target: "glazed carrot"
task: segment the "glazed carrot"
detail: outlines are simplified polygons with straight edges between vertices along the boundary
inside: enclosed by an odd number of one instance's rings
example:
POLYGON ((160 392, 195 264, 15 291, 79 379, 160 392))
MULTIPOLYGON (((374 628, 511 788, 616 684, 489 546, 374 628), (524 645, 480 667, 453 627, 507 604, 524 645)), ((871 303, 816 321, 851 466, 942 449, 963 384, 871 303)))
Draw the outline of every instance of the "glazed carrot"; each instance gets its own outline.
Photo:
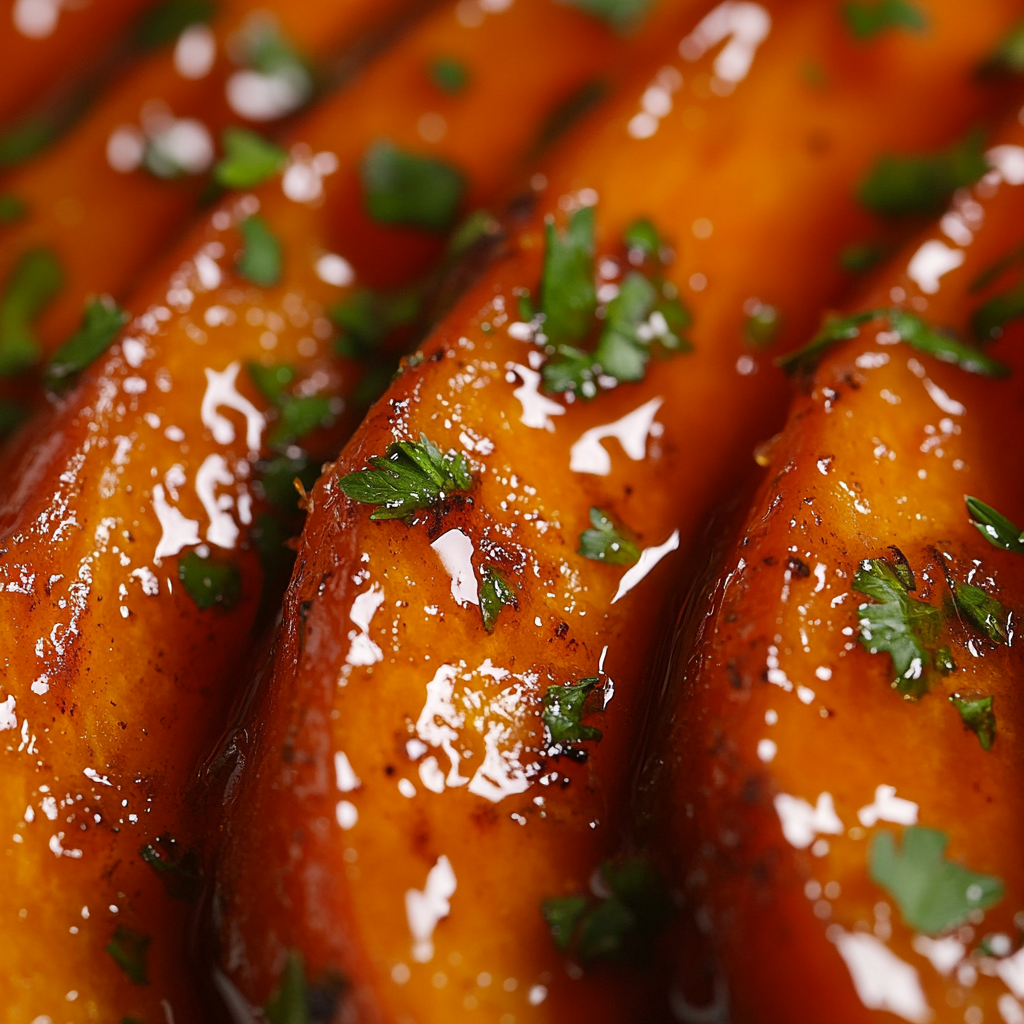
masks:
POLYGON ((0 52, 3 56, 3 74, 0 78, 0 125, 12 120, 58 79, 72 81, 148 4, 148 0, 103 0, 87 5, 63 8, 56 0, 13 0, 0 21, 0 52))
MULTIPOLYGON (((0 231, 0 285, 8 295, 18 267, 29 252, 44 248, 61 268, 61 281, 32 324, 33 346, 27 350, 16 346, 0 331, 0 373, 13 374, 49 355, 79 327, 87 298, 105 293, 123 302, 146 265, 168 245, 210 184, 208 174, 221 150, 221 133, 226 126, 244 124, 263 130, 310 99, 314 77, 304 61, 329 59, 369 29, 416 7, 416 0, 356 0, 352 2, 304 4, 229 0, 213 24, 189 24, 174 40, 115 83, 67 138, 5 178, 0 190, 14 212, 13 222, 0 231)), ((23 382, 8 384, 10 394, 25 390, 23 382)))
POLYGON ((491 196, 532 144, 545 118, 592 77, 674 21, 671 6, 656 14, 633 45, 578 9, 544 0, 520 0, 502 11, 449 4, 438 10, 307 120, 290 139, 288 166, 255 191, 233 194, 211 211, 131 302, 141 312, 106 356, 84 371, 72 351, 49 368, 55 388, 80 382, 22 437, 21 464, 5 466, 1 567, 6 659, 1 694, 5 765, 0 810, 8 884, 0 895, 0 946, 4 952, 0 1015, 16 1024, 38 1020, 163 1020, 165 1000, 179 1022, 201 1016, 182 954, 186 921, 202 883, 200 847, 207 830, 185 788, 222 729, 251 648, 264 575, 258 548, 273 562, 286 553, 269 514, 278 491, 288 492, 308 433, 336 440, 352 422, 362 363, 331 354, 339 338, 324 313, 337 304, 352 348, 376 327, 362 315, 378 298, 361 289, 382 280, 407 284, 429 268, 451 219, 491 196), (388 175, 394 168, 437 186, 428 194, 388 175), (388 245, 391 268, 374 251, 388 245))
POLYGON ((509 251, 420 348, 310 495, 308 518, 263 694, 233 745, 228 841, 219 858, 216 908, 224 971, 242 998, 255 1005, 344 975, 353 1015, 370 1020, 660 1020, 650 979, 600 967, 602 953, 623 953, 672 907, 642 861, 601 864, 617 847, 632 784, 631 764, 663 624, 658 613, 684 568, 707 508, 728 491, 756 441, 771 433, 784 400, 783 378, 744 339, 777 327, 790 344, 810 330, 816 309, 841 287, 837 250, 869 228, 852 192, 882 149, 936 146, 985 108, 971 71, 1014 17, 1011 5, 930 3, 927 34, 888 33, 865 50, 848 36, 834 7, 813 4, 720 5, 596 123, 574 135, 545 169, 546 189, 529 224, 514 233, 509 251), (605 310, 599 370, 584 350, 597 301, 605 310), (828 88, 821 92, 793 70, 809 58, 827 69, 828 88), (539 390, 542 376, 581 395, 571 403, 539 390), (671 351, 646 368, 645 338, 671 351), (678 294, 692 310, 692 329, 673 297, 678 294))
MULTIPOLYGON (((909 1021, 1022 1020, 1018 912, 1024 898, 1024 880, 1015 840, 1022 820, 1020 654, 1011 641, 1024 592, 1020 545, 985 525, 987 512, 965 508, 964 493, 978 496, 1018 522, 1024 517, 1019 440, 1024 383, 1020 325, 995 318, 1003 340, 985 352, 936 332, 952 329, 968 338, 979 307, 991 313, 1013 290, 1024 209, 1024 132, 1017 123, 990 153, 994 169, 961 195, 938 225, 912 244, 832 326, 831 335, 855 339, 823 348, 820 365, 804 378, 741 537, 693 605, 692 644, 681 648, 665 708, 650 815, 667 823, 674 879, 710 931, 720 966, 719 996, 736 1021, 874 1021, 881 1009, 909 1021)), ((681 992, 677 1005, 700 1001, 681 992)))

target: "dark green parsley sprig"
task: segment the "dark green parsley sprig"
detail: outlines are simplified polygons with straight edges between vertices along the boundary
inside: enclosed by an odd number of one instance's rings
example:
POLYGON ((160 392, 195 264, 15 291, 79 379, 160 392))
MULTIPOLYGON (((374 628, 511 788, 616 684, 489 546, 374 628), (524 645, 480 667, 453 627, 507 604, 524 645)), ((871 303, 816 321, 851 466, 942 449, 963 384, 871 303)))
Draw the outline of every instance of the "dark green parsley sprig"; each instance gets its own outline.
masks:
POLYGON ((485 630, 490 633, 494 630, 502 608, 508 605, 515 606, 517 601, 515 589, 494 565, 485 565, 480 574, 479 596, 480 608, 485 630))
POLYGON ((964 496, 969 517, 978 530, 992 545, 1019 554, 1024 554, 1024 532, 995 509, 976 498, 971 496, 964 496))
POLYGON ((580 683, 550 686, 544 694, 542 718, 547 731, 547 746, 551 753, 573 753, 572 744, 581 741, 600 741, 603 733, 595 727, 582 724, 584 706, 589 696, 599 682, 599 677, 581 679, 580 683))
POLYGON ((849 0, 843 7, 843 15, 847 26, 856 39, 865 41, 888 29, 899 28, 920 32, 927 28, 928 22, 926 17, 919 7, 907 0, 874 0, 874 2, 862 2, 862 0, 849 0))
POLYGON ((40 348, 33 330, 33 323, 64 285, 64 272, 58 260, 50 249, 40 248, 27 251, 19 260, 8 278, 0 303, 0 375, 15 374, 31 367, 39 358, 40 348))
POLYGON ((148 971, 148 949, 152 938, 123 925, 119 925, 115 929, 112 937, 105 949, 132 983, 140 986, 149 984, 148 971))
POLYGON ((214 167, 214 177, 217 183, 226 188, 238 189, 255 187, 277 174, 286 165, 288 157, 286 151, 252 130, 231 125, 222 132, 222 143, 225 155, 214 167))
POLYGON ((956 708, 965 726, 976 734, 980 744, 985 751, 989 751, 995 741, 997 728, 994 710, 994 696, 968 696, 955 693, 948 698, 956 708))
POLYGON ((593 527, 580 534, 578 553, 586 558, 614 565, 631 565, 637 562, 640 556, 639 546, 622 533, 621 527, 605 512, 593 506, 588 514, 593 527))
POLYGON ((457 168, 443 161, 418 155, 400 148, 388 140, 382 140, 373 144, 364 156, 361 167, 361 174, 367 211, 373 219, 381 223, 411 226, 434 232, 441 232, 451 227, 458 213, 467 185, 465 175, 457 168))
POLYGON ((268 439, 268 443, 274 448, 282 450, 319 427, 329 425, 333 418, 331 400, 328 395, 316 395, 296 396, 289 393, 286 388, 295 381, 296 374, 294 368, 287 364, 277 364, 267 367, 254 363, 248 363, 248 369, 255 383, 264 396, 276 406, 277 422, 268 439))
POLYGON ((60 393, 71 386, 78 374, 90 365, 106 351, 122 327, 129 319, 129 314, 117 305, 110 296, 91 300, 87 303, 80 329, 52 355, 44 372, 44 380, 49 390, 60 393))
POLYGON ((378 506, 369 518, 376 520, 407 519, 416 512, 430 507, 452 494, 468 492, 473 482, 468 461, 463 453, 444 454, 422 433, 418 442, 396 441, 387 446, 385 456, 372 456, 367 461, 375 468, 350 472, 339 479, 340 490, 354 501, 378 506))
POLYGON ((991 597, 981 588, 971 584, 953 581, 951 588, 955 607, 959 615, 994 643, 1009 644, 1009 612, 999 601, 991 597))
POLYGON ((241 574, 234 562, 221 562, 200 556, 198 552, 193 549, 178 560, 178 579, 200 610, 207 610, 214 607, 231 608, 237 603, 241 595, 241 574))
POLYGON ((282 270, 282 250, 281 243, 271 231, 261 216, 254 214, 240 222, 239 227, 243 240, 243 248, 242 253, 236 264, 236 270, 243 277, 260 287, 269 287, 277 284, 280 279, 282 270))
POLYGON ((972 314, 970 323, 973 336, 983 345, 999 338, 1008 324, 1024 315, 1024 284, 1019 284, 995 295, 987 300, 972 314))
POLYGON ((158 837, 153 844, 144 844, 139 851, 140 857, 156 874, 160 879, 166 892, 174 899, 188 903, 195 902, 202 893, 203 877, 198 853, 193 849, 179 850, 177 841, 167 837, 158 837))

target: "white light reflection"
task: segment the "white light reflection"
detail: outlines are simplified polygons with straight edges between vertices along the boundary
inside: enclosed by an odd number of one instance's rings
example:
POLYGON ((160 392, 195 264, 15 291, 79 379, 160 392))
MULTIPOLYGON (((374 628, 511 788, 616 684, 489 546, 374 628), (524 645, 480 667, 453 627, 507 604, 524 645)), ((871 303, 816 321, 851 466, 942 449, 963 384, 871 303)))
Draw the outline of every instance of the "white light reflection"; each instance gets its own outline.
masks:
POLYGON ((612 466, 610 455, 601 442, 609 438, 617 439, 628 457, 634 461, 642 460, 646 454, 646 443, 654 425, 654 418, 663 401, 662 397, 656 397, 615 422, 589 429, 573 445, 570 452, 570 471, 600 475, 610 475, 612 466))
POLYGON ((406 913, 410 931, 413 937, 412 956, 415 961, 423 963, 433 958, 434 953, 433 934, 438 922, 449 915, 451 909, 449 900, 456 891, 457 881, 450 862, 446 856, 442 855, 428 873, 424 890, 409 889, 405 895, 406 913))

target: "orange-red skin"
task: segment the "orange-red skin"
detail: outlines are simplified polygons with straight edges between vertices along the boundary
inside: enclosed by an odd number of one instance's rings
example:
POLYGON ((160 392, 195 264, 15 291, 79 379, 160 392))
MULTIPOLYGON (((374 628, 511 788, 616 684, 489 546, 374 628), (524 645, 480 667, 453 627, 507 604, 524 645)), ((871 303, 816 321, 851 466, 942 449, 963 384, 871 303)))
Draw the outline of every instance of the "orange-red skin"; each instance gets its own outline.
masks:
MULTIPOLYGON (((934 1021, 962 1021, 972 1005, 995 1021, 1008 988, 995 976, 994 959, 974 960, 976 986, 949 967, 945 978, 918 952, 891 896, 868 878, 867 847, 875 830, 904 831, 898 824, 857 820, 881 784, 919 805, 918 824, 949 835, 947 856, 975 871, 1003 878, 1005 897, 961 937, 970 951, 986 933, 1018 934, 1014 916, 1024 901, 1024 876, 1017 850, 1024 806, 1019 782, 1022 758, 1021 652, 986 640, 975 628, 953 621, 947 636, 957 668, 916 702, 891 689, 892 663, 888 654, 870 654, 858 641, 858 606, 870 601, 850 588, 861 559, 889 557, 898 546, 917 575, 916 597, 940 608, 949 596, 942 562, 959 582, 973 578, 1017 616, 1024 600, 1024 561, 986 541, 968 519, 963 495, 973 493, 1017 522, 1024 518, 1019 437, 1024 384, 1020 325, 1013 325, 991 351, 1013 370, 1006 381, 976 376, 900 345, 885 346, 885 322, 873 322, 856 339, 828 351, 814 373, 802 380, 738 544, 731 545, 713 579, 695 596, 679 648, 645 782, 647 829, 662 842, 661 857, 710 940, 735 1022, 780 1022, 827 1019, 839 1024, 891 1018, 862 1004, 829 929, 873 931, 916 970, 934 1021), (815 802, 829 792, 845 833, 822 835, 827 852, 795 847, 785 840, 773 801, 780 792, 815 802), (995 695, 997 741, 987 753, 946 698, 953 693, 995 695), (794 690, 781 690, 768 668, 783 671, 794 690)), ((1020 244, 1024 189, 988 178, 960 198, 973 203, 972 242, 956 245, 936 225, 893 260, 845 312, 898 305, 968 337, 970 313, 1009 278, 974 293, 973 281, 1020 244), (964 263, 941 278, 935 294, 924 294, 906 272, 911 258, 928 239, 964 253, 964 263)), ((1024 131, 1016 124, 997 141, 1021 147, 1024 131)), ((680 987, 691 1005, 704 1002, 680 987)))
MULTIPOLYGON (((844 284, 834 260, 840 247, 868 231, 870 220, 851 199, 854 185, 882 149, 934 146, 984 109, 971 70, 1013 18, 1011 6, 987 5, 967 17, 954 4, 929 7, 934 32, 919 38, 890 33, 866 50, 849 41, 832 9, 819 4, 773 6, 776 27, 730 99, 709 98, 709 62, 679 66, 687 84, 653 138, 632 140, 625 130, 658 63, 594 126, 580 129, 545 168, 547 191, 530 225, 516 234, 512 255, 492 268, 423 346, 315 489, 271 669, 235 750, 244 783, 230 792, 229 839, 220 859, 217 901, 224 969, 247 1000, 259 1005, 275 988, 289 949, 301 951, 310 978, 335 969, 350 977, 352 1005, 360 1020, 494 1020, 507 1013, 519 1021, 654 1019, 658 997, 646 980, 606 971, 584 983, 572 981, 539 913, 541 898, 587 891, 594 867, 616 849, 632 782, 631 765, 662 630, 657 611, 679 583, 680 561, 659 566, 625 601, 609 607, 623 570, 582 559, 575 552, 591 505, 607 508, 636 533, 643 548, 661 544, 678 528, 683 552, 691 552, 707 510, 733 487, 755 442, 775 430, 785 398, 784 378, 742 343, 743 302, 755 296, 783 310, 782 346, 812 332, 818 311, 844 284), (537 292, 545 217, 583 187, 597 191, 597 253, 617 255, 620 232, 637 216, 650 216, 676 250, 667 273, 694 312, 693 354, 652 362, 645 380, 566 407, 547 430, 526 428, 516 396, 531 347, 505 333, 521 286, 537 292), (504 686, 472 673, 489 658, 494 668, 537 676, 524 686, 508 746, 523 741, 522 763, 542 760, 568 784, 538 785, 495 805, 459 785, 428 793, 418 766, 433 755, 447 774, 451 759, 441 748, 409 758, 428 684, 441 665, 465 663, 468 689, 491 701, 504 686), (469 452, 478 478, 471 494, 410 525, 369 520, 371 509, 346 500, 335 481, 398 438, 416 438, 422 430, 441 447, 469 452), (587 719, 605 733, 584 767, 543 757, 540 700, 547 686, 597 675, 606 645, 603 682, 615 680, 609 707, 587 719), (472 538, 477 572, 484 557, 499 564, 519 587, 517 609, 505 609, 489 637, 474 606, 459 607, 431 542, 455 527, 472 538), (588 428, 608 424, 660 396, 662 430, 636 462, 607 440, 608 476, 570 473, 570 448, 588 428), (405 903, 444 855, 457 877, 450 912, 435 926, 433 959, 415 962, 405 903), (385 599, 365 632, 384 660, 360 667, 349 654, 366 621, 353 602, 380 585, 385 599), (817 53, 830 69, 832 87, 821 94, 802 84, 795 70, 806 53, 817 53), (361 786, 339 791, 333 757, 343 751, 361 786), (697 241, 690 227, 701 216, 712 221, 711 237, 697 241), (697 293, 687 284, 694 273, 706 274, 709 286, 697 293), (417 795, 399 794, 403 778, 417 795)), ((467 718, 452 749, 471 752, 466 778, 481 764, 487 723, 509 724, 495 712, 473 728, 473 699, 458 697, 467 718)))
MULTIPOLYGON (((339 170, 323 179, 324 196, 305 204, 290 201, 278 177, 252 194, 226 197, 167 259, 129 304, 142 313, 74 389, 31 424, 6 462, 0 523, 4 658, 0 702, 17 722, 0 733, 4 783, 0 796, 0 847, 11 884, 0 890, 0 947, 3 951, 0 1015, 11 1024, 28 1024, 44 1013, 56 1021, 163 1020, 166 998, 179 1022, 199 1020, 203 1012, 194 969, 183 956, 190 907, 171 900, 138 854, 141 845, 167 833, 185 847, 201 847, 212 828, 190 788, 196 771, 224 729, 250 654, 263 641, 254 628, 264 579, 239 510, 257 453, 246 442, 246 419, 222 405, 217 411, 233 424, 233 439, 215 438, 201 408, 209 369, 221 373, 234 361, 289 362, 321 390, 350 397, 363 367, 335 357, 325 308, 347 293, 317 278, 314 262, 327 251, 345 253, 363 285, 363 249, 389 243, 410 274, 426 271, 443 242, 376 225, 341 249, 336 221, 357 206, 351 169, 379 133, 430 153, 415 131, 421 113, 443 104, 449 132, 432 151, 459 164, 469 179, 468 204, 487 202, 530 146, 545 116, 616 54, 627 54, 646 37, 627 43, 572 8, 542 0, 519 0, 472 29, 459 24, 452 4, 440 9, 294 130, 290 142, 337 155, 339 170), (243 530, 236 549, 213 554, 234 559, 242 575, 242 599, 234 608, 199 611, 177 580, 177 556, 153 557, 163 531, 155 513, 155 489, 207 539, 210 520, 194 481, 209 457, 223 457, 232 484, 216 487, 213 497, 236 501, 227 514, 243 530), (259 289, 233 272, 241 241, 234 222, 255 204, 283 246, 283 279, 275 288, 259 289), (104 950, 119 924, 149 935, 148 986, 134 986, 104 950), (437 54, 455 54, 468 65, 472 83, 462 96, 441 101, 420 69, 437 54), (193 262, 201 251, 220 265, 221 284, 203 284, 193 262), (49 818, 43 801, 69 795, 73 804, 49 818), (233 314, 214 327, 204 314, 212 306, 233 314), (530 79, 516 83, 512 72, 532 60, 530 79)), ((243 368, 235 389, 264 413, 268 407, 243 368)), ((356 407, 350 405, 337 416, 334 438, 350 432, 356 407)))

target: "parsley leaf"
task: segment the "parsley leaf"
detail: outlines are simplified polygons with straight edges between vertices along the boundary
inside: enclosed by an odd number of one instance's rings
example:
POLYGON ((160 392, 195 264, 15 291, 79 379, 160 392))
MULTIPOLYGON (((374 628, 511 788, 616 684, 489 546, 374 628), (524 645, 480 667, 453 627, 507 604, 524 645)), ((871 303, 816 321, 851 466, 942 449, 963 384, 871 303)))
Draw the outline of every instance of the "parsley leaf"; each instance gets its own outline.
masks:
POLYGON ((33 322, 62 288, 64 281, 63 270, 55 255, 48 249, 41 248, 27 251, 11 271, 0 304, 0 374, 13 374, 26 369, 38 359, 40 349, 32 330, 33 322))
POLYGON ((380 344, 393 330, 413 323, 420 314, 422 303, 421 289, 414 286, 406 289, 391 292, 357 289, 329 310, 329 316, 342 332, 335 346, 339 354, 351 358, 366 359, 375 354, 380 344))
POLYGON ((744 323, 743 332, 745 340, 752 346, 756 348, 764 348, 770 346, 777 336, 781 325, 779 312, 775 307, 768 304, 757 302, 756 307, 747 317, 744 323))
POLYGON ((479 602, 485 630, 490 633, 494 630, 500 611, 505 605, 516 605, 515 590, 505 579, 498 569, 490 565, 485 565, 482 570, 479 591, 479 602))
POLYGON ((557 747, 577 741, 602 739, 602 732, 595 727, 583 725, 582 718, 585 701, 599 681, 598 677, 582 679, 578 684, 570 684, 549 686, 543 698, 544 709, 541 716, 548 732, 549 746, 557 747))
POLYGON ((546 226, 546 245, 541 288, 541 308, 545 316, 544 331, 550 342, 557 346, 582 340, 590 332, 597 303, 593 263, 595 247, 594 236, 594 208, 589 206, 577 210, 572 216, 564 233, 560 232, 550 220, 546 226))
POLYGON ((584 895, 570 895, 570 896, 545 899, 541 906, 542 913, 548 926, 557 949, 563 952, 567 950, 572 940, 574 930, 590 903, 590 899, 584 895))
POLYGON ((923 12, 915 5, 905 0, 875 0, 875 2, 860 2, 849 0, 843 7, 843 15, 850 32, 859 40, 863 41, 871 38, 883 31, 892 28, 903 28, 920 32, 927 28, 928 22, 923 12))
POLYGON ((360 168, 367 209, 371 217, 380 223, 412 226, 440 233, 450 227, 455 219, 467 185, 465 177, 461 171, 447 163, 403 150, 387 140, 373 144, 365 155, 360 168))
POLYGON ((623 243, 632 257, 633 253, 637 254, 640 262, 647 260, 659 260, 663 242, 653 222, 646 218, 640 218, 627 227, 623 234, 623 243))
POLYGON ((147 966, 148 950, 152 938, 120 924, 115 930, 111 941, 106 945, 105 949, 131 981, 137 985, 145 985, 149 983, 147 966))
POLYGON ((313 460, 304 454, 294 457, 287 455, 281 455, 274 458, 257 464, 257 480, 263 497, 271 504, 284 511, 294 511, 297 507, 298 494, 295 484, 297 478, 305 491, 311 490, 320 474, 320 461, 313 460))
POLYGON ((970 321, 972 333, 981 343, 987 343, 1000 337, 1006 325, 1014 320, 1024 316, 1024 284, 997 294, 986 301, 973 313, 970 321))
POLYGON ((222 132, 222 141, 225 155, 214 167, 214 177, 217 183, 227 188, 249 188, 258 185, 272 177, 284 167, 288 159, 286 151, 252 130, 231 126, 222 132))
POLYGON ((1011 29, 994 50, 984 64, 982 70, 991 73, 1024 74, 1024 22, 1020 22, 1011 29))
POLYGON ((371 516, 372 520, 407 519, 416 511, 428 508, 453 493, 468 491, 473 482, 465 454, 444 454, 422 433, 418 442, 398 441, 389 444, 384 456, 372 456, 368 460, 374 469, 354 471, 339 479, 340 489, 352 500, 378 506, 371 516))
POLYGON ((624 30, 634 27, 645 15, 652 4, 652 0, 561 0, 587 13, 603 19, 615 29, 624 30))
POLYGON ((174 41, 184 29, 193 24, 209 22, 216 12, 216 6, 209 0, 167 0, 145 14, 138 21, 135 32, 136 45, 144 49, 154 49, 174 41))
POLYGON ((954 582, 952 590, 957 611, 971 624, 994 643, 1009 644, 1009 614, 1006 608, 997 600, 989 596, 983 589, 966 583, 954 582))
POLYGON ((12 223, 24 217, 27 211, 27 206, 24 201, 12 194, 0 194, 0 225, 12 223))
POLYGON ((312 1024, 308 1009, 303 957, 297 950, 290 950, 287 955, 279 986, 273 995, 264 1006, 265 1018, 273 1024, 312 1024))
POLYGON ((293 367, 283 363, 266 366, 251 361, 246 365, 250 375, 259 390, 266 399, 276 404, 287 398, 285 389, 295 380, 295 371, 293 367))
POLYGON ((236 604, 240 596, 241 586, 241 576, 237 567, 231 562, 220 563, 202 557, 194 549, 178 560, 178 575, 179 579, 200 610, 206 610, 215 606, 229 608, 236 604))
POLYGON ((59 133, 61 125, 55 118, 40 115, 30 117, 0 132, 0 168, 16 164, 25 161, 50 144, 59 133))
POLYGON ((1024 532, 993 508, 976 498, 965 495, 965 502, 970 519, 979 531, 991 545, 1024 555, 1024 532))
POLYGON ((202 872, 199 857, 196 851, 191 848, 181 853, 177 848, 178 844, 176 840, 166 837, 158 837, 154 842, 158 845, 144 844, 139 851, 141 858, 150 866, 160 879, 166 892, 174 899, 188 903, 195 902, 201 894, 203 886, 202 872))
POLYGON ((244 219, 239 226, 243 239, 243 252, 235 267, 239 274, 259 286, 268 287, 277 284, 281 275, 281 243, 271 232, 262 218, 256 214, 244 219))
MULTIPOLYGON (((633 271, 626 275, 621 284, 618 296, 608 304, 606 320, 593 359, 604 372, 620 381, 637 381, 643 378, 649 356, 648 346, 654 332, 646 322, 655 304, 656 294, 654 286, 640 273, 633 271)), ((664 323, 664 333, 668 333, 668 324, 664 323)))
POLYGON ((319 427, 329 425, 332 421, 331 398, 325 395, 292 396, 284 390, 295 378, 295 370, 285 363, 266 366, 250 362, 248 368, 251 376, 262 394, 277 406, 277 423, 268 439, 268 443, 274 448, 284 448, 319 427))
POLYGON ((53 354, 44 372, 45 383, 54 392, 64 391, 74 382, 74 378, 105 352, 121 328, 129 319, 129 314, 118 306, 109 296, 88 301, 80 329, 53 354))
POLYGON ((437 88, 446 94, 453 95, 464 91, 469 82, 469 73, 465 64, 457 58, 451 57, 438 57, 430 62, 428 70, 430 79, 437 88))
POLYGON ((928 687, 928 670, 933 664, 931 652, 935 647, 942 621, 940 610, 909 596, 907 582, 897 574, 892 563, 883 557, 863 561, 854 579, 853 589, 874 599, 877 603, 859 605, 860 643, 871 653, 887 653, 891 655, 894 675, 893 685, 904 696, 920 696, 928 687))
POLYGON ((963 141, 939 152, 912 156, 883 155, 860 186, 859 197, 862 203, 875 212, 887 217, 909 214, 937 214, 943 209, 948 199, 957 188, 972 184, 989 169, 983 151, 983 141, 980 134, 974 133, 963 141))
POLYGON ((996 722, 993 706, 994 696, 978 697, 967 697, 957 693, 949 698, 958 711, 965 726, 975 732, 983 749, 987 751, 991 749, 996 736, 996 722))
POLYGON ((949 840, 941 831, 919 827, 909 827, 904 832, 902 849, 898 849, 892 833, 883 830, 874 836, 869 851, 870 877, 893 897, 900 909, 904 922, 916 930, 929 935, 938 935, 963 923, 973 909, 987 909, 1003 897, 1003 883, 999 878, 974 873, 942 857, 949 840))
POLYGON ((638 546, 632 541, 623 536, 614 522, 606 513, 595 507, 591 507, 589 515, 593 528, 585 531, 580 535, 578 553, 587 558, 615 565, 632 565, 638 561, 640 554, 638 546))
POLYGON ((840 266, 845 270, 851 273, 862 273, 870 269, 880 261, 885 253, 882 246, 871 243, 855 243, 842 250, 839 258, 840 266))

